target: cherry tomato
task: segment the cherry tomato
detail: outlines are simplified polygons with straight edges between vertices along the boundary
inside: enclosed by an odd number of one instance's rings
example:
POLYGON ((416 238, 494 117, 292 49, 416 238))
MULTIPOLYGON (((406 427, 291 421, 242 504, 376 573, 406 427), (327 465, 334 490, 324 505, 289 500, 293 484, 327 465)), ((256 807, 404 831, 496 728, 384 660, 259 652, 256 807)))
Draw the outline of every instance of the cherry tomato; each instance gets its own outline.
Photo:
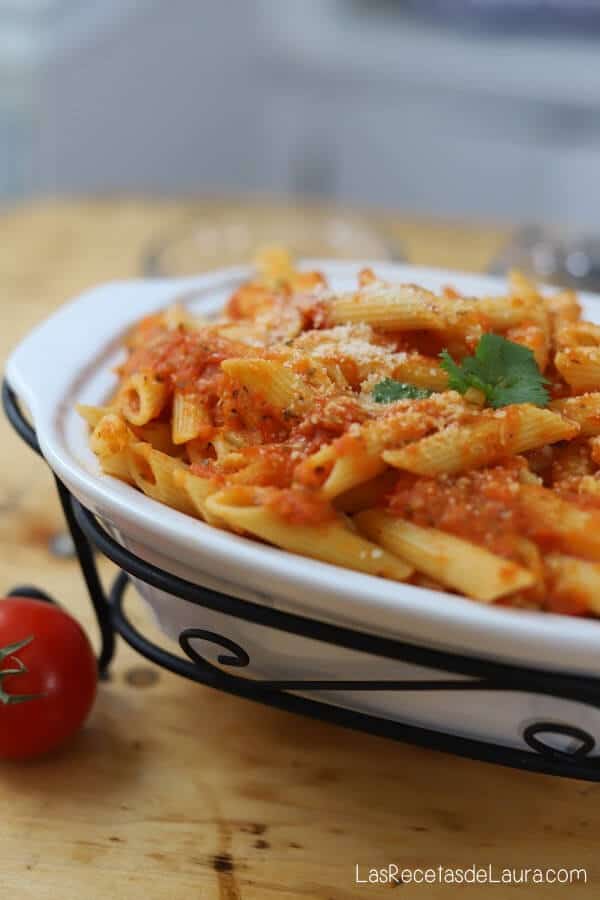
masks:
POLYGON ((55 605, 31 598, 9 597, 0 599, 0 757, 18 759, 36 756, 53 750, 77 732, 88 715, 96 695, 97 677, 96 661, 88 639, 80 625, 67 613, 55 605))

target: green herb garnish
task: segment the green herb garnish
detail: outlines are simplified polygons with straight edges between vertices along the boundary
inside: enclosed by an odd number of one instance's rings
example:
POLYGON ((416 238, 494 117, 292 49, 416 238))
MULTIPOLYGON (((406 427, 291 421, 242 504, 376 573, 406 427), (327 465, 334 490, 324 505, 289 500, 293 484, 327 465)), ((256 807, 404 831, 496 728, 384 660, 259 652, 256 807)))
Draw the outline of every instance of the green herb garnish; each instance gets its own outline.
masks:
POLYGON ((401 400, 407 400, 424 399, 432 395, 432 391, 409 383, 400 382, 390 378, 387 378, 375 385, 372 394, 374 400, 379 403, 389 403, 401 400))
POLYGON ((496 408, 518 403, 528 403, 543 407, 549 403, 549 396, 545 386, 549 382, 542 374, 530 349, 494 334, 484 334, 479 341, 474 356, 465 357, 459 366, 445 349, 441 354, 442 367, 449 375, 448 387, 464 395, 471 387, 483 392, 489 405, 496 408))

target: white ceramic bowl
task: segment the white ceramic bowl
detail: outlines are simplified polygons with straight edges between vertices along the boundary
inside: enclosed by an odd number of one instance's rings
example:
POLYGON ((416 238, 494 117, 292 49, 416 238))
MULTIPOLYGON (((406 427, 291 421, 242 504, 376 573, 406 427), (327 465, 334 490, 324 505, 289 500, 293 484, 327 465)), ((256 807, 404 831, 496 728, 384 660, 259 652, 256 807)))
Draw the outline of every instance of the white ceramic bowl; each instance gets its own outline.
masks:
MULTIPOLYGON (((216 529, 151 500, 133 488, 101 474, 88 445, 87 427, 74 410, 75 403, 101 403, 116 384, 112 369, 120 357, 123 334, 136 320, 181 298, 194 312, 214 313, 251 270, 236 267, 193 279, 121 282, 101 286, 68 303, 26 337, 9 358, 6 372, 10 385, 29 408, 45 458, 54 471, 86 508, 92 510, 120 543, 143 558, 190 581, 229 594, 307 616, 432 647, 553 670, 600 676, 600 622, 489 606, 455 596, 380 579, 294 555, 216 529)), ((322 700, 415 724, 524 748, 522 729, 532 721, 549 720, 580 726, 600 740, 600 712, 582 703, 521 692, 429 692, 320 694, 322 700)), ((184 628, 207 628, 238 642, 250 655, 249 677, 299 679, 444 678, 444 673, 334 647, 207 611, 141 583, 138 588, 167 634, 176 639, 184 628)), ((417 267, 362 261, 353 263, 310 260, 305 265, 323 270, 334 288, 351 289, 361 266, 370 265, 384 278, 394 281, 412 281, 434 290, 448 284, 469 295, 503 293, 505 283, 488 277, 417 267)), ((600 322, 600 299, 583 296, 586 316, 600 322)), ((197 641, 197 651, 215 663, 219 648, 197 641)))

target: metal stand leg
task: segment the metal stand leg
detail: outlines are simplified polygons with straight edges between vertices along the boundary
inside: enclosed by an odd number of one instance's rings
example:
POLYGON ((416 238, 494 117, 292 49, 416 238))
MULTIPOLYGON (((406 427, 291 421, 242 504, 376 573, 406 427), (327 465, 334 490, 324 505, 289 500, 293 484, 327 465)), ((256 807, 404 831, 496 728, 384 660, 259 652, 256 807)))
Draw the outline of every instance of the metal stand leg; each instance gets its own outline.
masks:
POLYGON ((115 632, 112 624, 110 607, 99 576, 93 552, 90 543, 83 533, 74 515, 71 500, 71 495, 59 479, 55 476, 57 488, 63 511, 77 554, 79 565, 93 605, 101 637, 101 648, 98 658, 99 673, 101 677, 108 677, 108 667, 114 655, 115 647, 115 632))

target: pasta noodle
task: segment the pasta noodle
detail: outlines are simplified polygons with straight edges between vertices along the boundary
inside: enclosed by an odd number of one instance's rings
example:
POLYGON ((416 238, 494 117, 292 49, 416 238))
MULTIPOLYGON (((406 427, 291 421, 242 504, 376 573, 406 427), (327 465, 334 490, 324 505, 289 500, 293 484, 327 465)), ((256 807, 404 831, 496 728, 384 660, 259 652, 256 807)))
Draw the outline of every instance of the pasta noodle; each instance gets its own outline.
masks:
POLYGON ((556 368, 570 386, 577 392, 594 391, 600 384, 600 347, 576 346, 560 350, 555 357, 556 368))
POLYGON ((148 372, 138 372, 129 376, 122 387, 118 404, 119 409, 123 416, 133 425, 142 426, 159 416, 167 400, 168 386, 159 378, 148 372))
POLYGON ((90 446, 98 458, 103 472, 118 478, 123 481, 133 483, 128 460, 128 449, 137 439, 126 423, 118 414, 108 413, 99 420, 92 433, 90 440, 90 446))
POLYGON ((208 496, 206 506, 210 513, 238 532, 247 532, 287 550, 366 573, 403 581, 411 574, 413 568, 409 564, 358 535, 339 519, 308 525, 287 521, 260 502, 260 494, 256 492, 243 492, 239 489, 232 488, 208 496))
POLYGON ((579 424, 581 436, 592 436, 600 434, 600 393, 588 393, 580 396, 554 401, 549 405, 552 410, 579 424))
POLYGON ((407 331, 441 327, 443 322, 439 300, 431 293, 413 285, 404 285, 394 288, 376 283, 368 286, 358 293, 343 295, 331 301, 330 319, 333 323, 342 324, 350 322, 365 323, 378 327, 385 331, 407 331))
POLYGON ((443 391, 447 389, 448 383, 448 375, 442 368, 438 360, 419 354, 409 354, 406 358, 395 363, 392 376, 397 380, 414 384, 419 387, 428 388, 435 391, 443 391))
POLYGON ((370 538, 413 565, 417 569, 444 585, 458 590, 475 599, 490 602, 514 591, 531 586, 536 581, 532 572, 484 549, 436 529, 423 528, 376 510, 359 513, 356 519, 360 529, 370 538))
POLYGON ((390 450, 383 453, 384 461, 397 468, 405 469, 420 475, 431 476, 442 474, 452 474, 469 469, 498 462, 508 455, 520 454, 538 447, 575 437, 579 432, 579 425, 563 419, 560 415, 528 405, 515 406, 508 411, 500 410, 488 417, 484 412, 478 421, 470 425, 452 426, 436 434, 398 450, 390 450))
POLYGON ((191 517, 292 553, 421 588, 450 591, 482 603, 578 615, 600 615, 600 326, 582 320, 578 298, 568 290, 549 296, 519 272, 512 272, 504 296, 466 297, 449 288, 437 294, 420 285, 387 283, 369 268, 357 273, 356 290, 334 291, 320 272, 299 270, 285 248, 273 245, 259 254, 254 277, 236 289, 217 318, 201 320, 191 314, 182 296, 168 310, 145 317, 127 337, 115 395, 102 405, 77 408, 90 430, 90 444, 102 472, 191 517))
POLYGON ((111 412, 110 407, 92 406, 88 405, 78 404, 76 407, 78 413, 87 423, 93 430, 96 427, 103 417, 111 412))
POLYGON ((172 423, 172 440, 175 445, 183 444, 195 439, 202 433, 211 434, 211 420, 207 409, 200 397, 187 391, 175 390, 173 398, 172 423))
POLYGON ((276 361, 245 358, 247 359, 231 359, 223 362, 222 367, 224 372, 229 375, 248 392, 261 398, 280 411, 290 410, 299 412, 308 408, 313 401, 313 390, 291 369, 276 361))
POLYGON ((569 556, 558 554, 549 554, 545 560, 553 583, 553 595, 556 603, 562 600, 571 607, 575 600, 578 606, 573 612, 600 614, 600 565, 588 562, 569 556))
POLYGON ((191 515, 195 515, 195 508, 184 489, 174 481, 174 473, 183 466, 182 462, 159 451, 144 443, 134 443, 127 449, 127 459, 131 477, 139 489, 148 496, 180 511, 191 515))

